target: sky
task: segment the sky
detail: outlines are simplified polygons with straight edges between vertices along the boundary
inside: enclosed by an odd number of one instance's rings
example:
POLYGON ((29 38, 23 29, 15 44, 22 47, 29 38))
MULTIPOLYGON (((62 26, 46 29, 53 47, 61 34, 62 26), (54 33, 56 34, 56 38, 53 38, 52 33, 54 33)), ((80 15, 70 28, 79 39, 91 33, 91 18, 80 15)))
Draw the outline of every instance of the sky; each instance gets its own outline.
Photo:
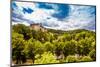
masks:
POLYGON ((24 24, 28 26, 31 24, 35 23, 39 23, 42 24, 43 27, 52 29, 61 30, 67 31, 68 30, 81 29, 85 29, 95 31, 96 19, 96 7, 94 6, 79 5, 65 4, 50 3, 40 2, 20 2, 12 1, 12 24, 17 24, 19 23, 24 24))

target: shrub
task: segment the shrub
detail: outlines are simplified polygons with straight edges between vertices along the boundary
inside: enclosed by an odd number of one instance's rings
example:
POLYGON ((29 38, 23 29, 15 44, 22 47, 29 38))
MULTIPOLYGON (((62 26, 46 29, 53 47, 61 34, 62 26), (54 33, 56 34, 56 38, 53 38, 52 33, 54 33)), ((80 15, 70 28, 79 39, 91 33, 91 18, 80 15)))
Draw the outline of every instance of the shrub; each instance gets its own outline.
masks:
POLYGON ((88 62, 92 61, 92 58, 88 56, 84 56, 81 60, 83 62, 88 62))
POLYGON ((36 59, 35 62, 35 64, 43 64, 54 63, 58 63, 60 61, 57 61, 54 55, 50 52, 44 52, 41 56, 41 57, 36 59))
POLYGON ((94 50, 90 51, 89 56, 94 60, 96 60, 96 51, 93 49, 94 50))
POLYGON ((68 63, 73 62, 77 62, 78 60, 76 56, 73 56, 69 55, 68 57, 67 55, 66 62, 70 62, 68 63))

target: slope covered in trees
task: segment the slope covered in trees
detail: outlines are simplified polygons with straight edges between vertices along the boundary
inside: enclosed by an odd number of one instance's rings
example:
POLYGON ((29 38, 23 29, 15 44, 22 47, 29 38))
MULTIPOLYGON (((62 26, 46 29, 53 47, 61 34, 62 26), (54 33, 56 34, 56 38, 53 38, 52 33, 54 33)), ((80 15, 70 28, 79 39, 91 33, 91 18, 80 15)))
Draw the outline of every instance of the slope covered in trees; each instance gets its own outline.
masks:
POLYGON ((81 62, 90 61, 95 61, 96 59, 96 36, 95 32, 87 30, 82 29, 67 31, 56 30, 50 29, 46 29, 49 30, 45 32, 32 30, 31 31, 30 27, 26 26, 22 24, 16 24, 18 25, 13 25, 12 28, 12 58, 13 58, 12 60, 14 64, 41 64, 54 63, 58 63, 69 62, 67 63, 74 62, 79 62, 83 61, 81 62))

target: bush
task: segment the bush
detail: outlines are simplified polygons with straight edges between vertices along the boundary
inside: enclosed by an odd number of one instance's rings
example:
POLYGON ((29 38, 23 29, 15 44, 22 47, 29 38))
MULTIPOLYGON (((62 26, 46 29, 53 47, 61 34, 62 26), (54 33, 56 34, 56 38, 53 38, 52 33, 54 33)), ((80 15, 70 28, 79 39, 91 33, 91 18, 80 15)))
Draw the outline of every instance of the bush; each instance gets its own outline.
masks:
POLYGON ((88 62, 92 61, 92 58, 88 56, 84 56, 81 60, 83 62, 88 62))
POLYGON ((96 60, 96 51, 93 49, 94 50, 90 51, 89 56, 94 60, 96 60))
POLYGON ((76 56, 73 56, 69 55, 68 57, 67 55, 66 62, 70 62, 68 63, 73 62, 77 62, 78 60, 76 56))
POLYGON ((42 57, 39 56, 37 57, 36 55, 37 60, 36 58, 35 63, 36 64, 43 64, 54 63, 58 63, 60 61, 57 61, 54 55, 50 52, 45 52, 40 56, 42 57), (40 57, 41 58, 37 58, 39 57, 40 57))
POLYGON ((50 51, 53 52, 55 48, 53 44, 49 42, 45 42, 44 45, 45 50, 46 52, 50 51))

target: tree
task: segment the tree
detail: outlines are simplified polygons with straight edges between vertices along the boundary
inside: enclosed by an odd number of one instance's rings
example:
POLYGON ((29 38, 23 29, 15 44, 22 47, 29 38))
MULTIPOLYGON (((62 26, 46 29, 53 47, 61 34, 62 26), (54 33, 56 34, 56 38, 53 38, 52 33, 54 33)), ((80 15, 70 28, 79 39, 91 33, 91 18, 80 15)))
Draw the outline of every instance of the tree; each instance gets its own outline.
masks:
POLYGON ((24 25, 25 24, 16 24, 18 25, 13 25, 13 29, 15 33, 16 32, 20 34, 23 34, 25 40, 27 40, 31 38, 32 36, 32 35, 31 31, 29 27, 24 25))
POLYGON ((43 45, 46 52, 51 51, 49 52, 54 52, 55 48, 54 44, 53 44, 49 42, 45 42, 44 45, 43 45))
POLYGON ((95 62, 96 58, 96 52, 94 48, 93 50, 89 52, 89 55, 95 62))
POLYGON ((25 63, 26 62, 26 58, 25 54, 23 50, 24 50, 24 43, 23 36, 24 35, 13 32, 12 35, 13 33, 12 40, 12 53, 13 59, 17 60, 16 61, 16 65, 17 64, 25 63), (21 61, 22 61, 22 62, 21 63, 21 61))
POLYGON ((25 45, 26 49, 25 47, 26 55, 28 55, 28 56, 32 61, 34 64, 35 56, 34 48, 35 50, 34 45, 34 41, 33 43, 29 40, 27 43, 26 47, 25 45))
POLYGON ((63 55, 64 43, 63 42, 53 41, 54 46, 54 50, 57 57, 59 57, 62 53, 63 55))
POLYGON ((63 36, 63 41, 69 41, 73 38, 72 37, 70 34, 66 33, 64 33, 63 36))
POLYGON ((44 49, 42 46, 41 42, 38 41, 32 38, 29 40, 28 41, 26 46, 26 50, 25 50, 28 56, 32 61, 34 64, 35 59, 35 55, 40 54, 44 53, 43 52, 43 48, 44 49))
POLYGON ((35 64, 43 64, 54 63, 58 63, 59 61, 55 59, 55 57, 53 53, 49 52, 44 52, 41 57, 36 59, 35 62, 35 64))
POLYGON ((77 49, 76 51, 77 47, 77 41, 73 40, 65 42, 64 51, 64 53, 65 57, 69 55, 73 55, 76 54, 77 49))
POLYGON ((82 39, 77 43, 79 44, 78 49, 78 53, 81 55, 88 55, 90 51, 91 45, 91 41, 90 43, 88 39, 82 39))

